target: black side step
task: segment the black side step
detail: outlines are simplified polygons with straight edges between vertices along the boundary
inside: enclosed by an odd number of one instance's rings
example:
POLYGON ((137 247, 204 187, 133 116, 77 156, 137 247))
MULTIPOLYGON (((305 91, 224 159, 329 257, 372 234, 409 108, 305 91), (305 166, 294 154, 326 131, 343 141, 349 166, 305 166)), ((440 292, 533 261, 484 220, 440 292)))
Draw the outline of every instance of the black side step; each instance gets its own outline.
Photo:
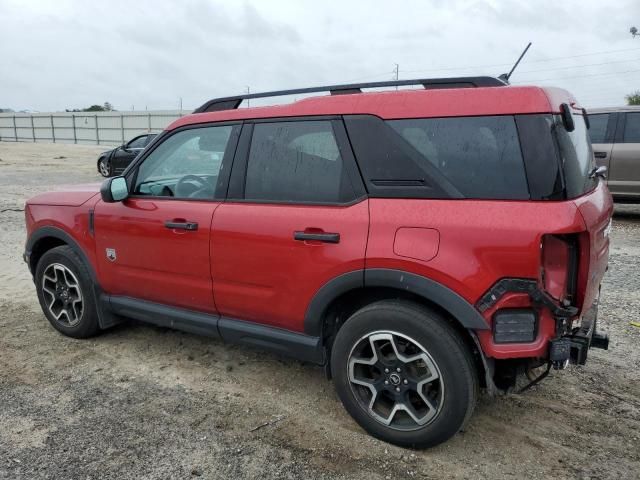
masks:
POLYGON ((171 328, 195 334, 216 338, 220 338, 226 342, 243 344, 271 351, 303 361, 323 365, 326 360, 325 350, 321 343, 320 337, 312 336, 262 324, 229 318, 214 314, 193 311, 129 297, 111 296, 103 294, 100 299, 102 307, 111 313, 164 327, 171 328))

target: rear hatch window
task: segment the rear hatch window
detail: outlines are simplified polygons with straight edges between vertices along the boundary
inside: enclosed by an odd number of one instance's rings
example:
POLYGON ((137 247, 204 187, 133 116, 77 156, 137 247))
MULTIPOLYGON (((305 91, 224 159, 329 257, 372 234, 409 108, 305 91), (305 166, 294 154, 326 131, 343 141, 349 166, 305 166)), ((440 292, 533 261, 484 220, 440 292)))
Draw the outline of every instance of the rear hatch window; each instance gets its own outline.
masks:
POLYGON ((567 198, 576 198, 595 188, 597 179, 590 178, 590 174, 595 166, 591 142, 583 115, 573 114, 575 129, 569 133, 564 126, 560 116, 555 114, 552 131, 557 141, 558 151, 563 172, 565 188, 567 198))

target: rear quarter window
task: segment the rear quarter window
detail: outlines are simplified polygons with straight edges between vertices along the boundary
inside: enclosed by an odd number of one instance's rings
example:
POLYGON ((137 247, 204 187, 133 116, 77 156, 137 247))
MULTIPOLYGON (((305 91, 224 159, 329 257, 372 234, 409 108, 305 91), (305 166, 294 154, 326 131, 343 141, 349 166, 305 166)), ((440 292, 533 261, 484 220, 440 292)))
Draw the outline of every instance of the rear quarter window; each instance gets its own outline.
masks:
POLYGON ((390 120, 385 122, 376 117, 364 116, 356 116, 344 119, 369 192, 372 196, 414 198, 526 199, 530 197, 514 116, 495 116, 390 120))

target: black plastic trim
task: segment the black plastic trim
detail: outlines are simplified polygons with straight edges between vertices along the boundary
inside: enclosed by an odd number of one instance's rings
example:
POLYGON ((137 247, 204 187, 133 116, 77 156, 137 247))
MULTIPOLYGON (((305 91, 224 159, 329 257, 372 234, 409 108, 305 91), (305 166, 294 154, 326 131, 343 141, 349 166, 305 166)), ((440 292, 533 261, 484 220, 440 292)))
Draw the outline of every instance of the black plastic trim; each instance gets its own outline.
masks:
POLYGON ((173 328, 200 335, 219 338, 218 323, 219 315, 208 314, 137 299, 128 297, 108 296, 108 304, 112 312, 123 316, 164 327, 173 328))
POLYGON ((205 313, 129 297, 101 295, 101 306, 111 313, 164 327, 171 328, 195 334, 221 339, 226 342, 244 344, 257 347, 291 357, 303 361, 322 365, 326 360, 325 351, 321 344, 319 337, 304 334, 256 323, 221 316, 217 314, 205 313))
POLYGON ((573 306, 564 306, 560 305, 555 301, 544 291, 539 288, 537 280, 524 278, 503 278, 496 282, 476 303, 476 308, 481 312, 485 312, 496 304, 500 298, 509 292, 528 294, 533 302, 549 309, 555 318, 570 318, 576 316, 579 310, 573 306))
POLYGON ((488 330, 489 326, 486 321, 474 306, 457 293, 442 284, 423 276, 395 269, 365 269, 365 287, 392 287, 416 294, 436 304, 451 314, 464 328, 476 330, 488 330))
POLYGON ((404 271, 392 269, 365 269, 349 272, 341 275, 328 282, 320 288, 311 301, 305 315, 304 326, 305 333, 309 335, 318 336, 322 335, 322 328, 327 307, 340 296, 352 290, 371 287, 381 287, 392 288, 413 293, 437 305, 451 314, 464 328, 476 330, 488 330, 489 326, 478 310, 457 293, 441 284, 425 277, 404 271))
POLYGON ((349 93, 356 93, 363 88, 374 88, 396 86, 422 85, 425 89, 444 88, 467 88, 507 86, 505 82, 495 77, 481 76, 470 77, 439 78, 385 81, 349 84, 341 84, 315 87, 311 87, 274 91, 249 94, 211 99, 197 109, 192 113, 200 113, 233 109, 237 109, 243 100, 312 93, 329 92, 333 95, 349 93))
POLYGON ((218 329, 224 341, 232 343, 244 344, 265 349, 304 361, 321 365, 325 363, 326 359, 325 351, 318 336, 311 336, 277 328, 240 320, 223 317, 219 320, 218 329))
POLYGON ((324 314, 329 304, 342 295, 352 290, 359 289, 364 287, 364 270, 358 270, 342 274, 334 278, 322 286, 316 293, 309 304, 306 311, 304 322, 304 331, 308 335, 321 337, 324 318, 324 314))

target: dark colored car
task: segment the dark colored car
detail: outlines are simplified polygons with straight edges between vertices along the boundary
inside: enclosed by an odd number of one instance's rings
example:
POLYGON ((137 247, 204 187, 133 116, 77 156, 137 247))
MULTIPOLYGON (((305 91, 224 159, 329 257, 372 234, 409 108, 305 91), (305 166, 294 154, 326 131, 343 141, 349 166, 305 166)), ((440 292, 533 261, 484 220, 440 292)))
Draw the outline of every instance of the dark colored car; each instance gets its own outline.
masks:
POLYGON ((122 173, 141 151, 145 149, 158 134, 144 134, 135 137, 125 144, 108 151, 101 153, 97 162, 97 168, 99 173, 104 177, 111 177, 122 173))
POLYGON ((55 329, 70 337, 85 338, 129 318, 254 346, 324 366, 349 414, 372 435, 401 446, 424 447, 440 444, 460 430, 471 417, 481 387, 490 394, 513 389, 517 378, 542 366, 561 369, 570 363, 585 364, 589 347, 608 348, 608 337, 595 331, 601 282, 607 268, 612 199, 595 163, 583 110, 569 93, 559 89, 509 85, 491 76, 375 83, 294 90, 212 100, 171 124, 132 164, 123 176, 107 179, 100 189, 85 187, 39 195, 26 202, 26 261, 33 275, 43 313, 55 329), (238 109, 244 99, 319 91, 333 93, 278 106, 238 109), (421 89, 362 93, 362 87, 419 84, 421 89))

